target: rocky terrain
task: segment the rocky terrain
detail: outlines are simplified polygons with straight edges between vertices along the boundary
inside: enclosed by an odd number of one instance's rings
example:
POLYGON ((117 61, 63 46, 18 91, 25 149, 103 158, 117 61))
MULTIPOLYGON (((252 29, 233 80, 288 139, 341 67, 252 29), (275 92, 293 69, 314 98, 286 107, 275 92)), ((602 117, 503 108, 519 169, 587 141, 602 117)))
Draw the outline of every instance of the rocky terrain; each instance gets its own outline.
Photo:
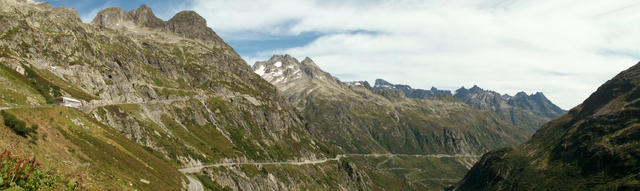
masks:
MULTIPOLYGON (((396 89, 372 89, 366 82, 343 82, 323 71, 309 58, 300 61, 288 55, 277 55, 266 61, 256 63, 253 67, 254 71, 273 84, 301 111, 311 134, 322 142, 338 146, 338 152, 345 153, 448 154, 480 155, 488 150, 517 145, 527 138, 526 133, 488 111, 477 110, 448 95, 437 96, 432 99, 416 99, 406 97, 403 91, 396 89)), ((464 168, 465 164, 472 164, 473 160, 434 166, 441 168, 451 168, 460 167, 464 168)), ((422 189, 435 188, 434 184, 419 182, 408 186, 413 189, 422 189)), ((440 186, 455 179, 456 175, 441 179, 440 186)), ((416 175, 423 178, 434 175, 423 173, 416 175)), ((431 171, 433 167, 417 167, 425 171, 431 171)))
POLYGON ((640 189, 640 154, 640 146, 639 142, 640 128, 639 118, 640 110, 640 64, 637 64, 608 81, 580 105, 572 109, 566 114, 546 124, 534 134, 531 140, 515 148, 498 150, 485 154, 482 158, 468 173, 455 189, 460 190, 636 190, 640 189))

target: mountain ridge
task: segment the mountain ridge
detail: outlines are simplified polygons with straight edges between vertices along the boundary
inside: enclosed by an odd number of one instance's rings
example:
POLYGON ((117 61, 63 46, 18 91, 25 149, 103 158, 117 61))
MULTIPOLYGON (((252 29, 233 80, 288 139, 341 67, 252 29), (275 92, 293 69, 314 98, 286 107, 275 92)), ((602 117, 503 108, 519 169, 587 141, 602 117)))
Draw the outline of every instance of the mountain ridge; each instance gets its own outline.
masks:
MULTIPOLYGON (((403 97, 421 99, 433 99, 439 95, 452 96, 477 109, 494 112, 504 120, 533 134, 542 124, 566 112, 546 98, 542 92, 539 92, 529 95, 524 92, 519 92, 513 96, 506 94, 501 95, 495 91, 485 90, 475 85, 471 88, 467 89, 463 87, 455 90, 455 95, 448 90, 440 90, 434 87, 428 90, 420 89, 415 89, 408 85, 398 84, 393 84, 383 79, 377 79, 372 87, 367 81, 343 82, 327 73, 323 71, 317 77, 323 77, 332 81, 336 81, 336 83, 331 82, 326 86, 332 86, 334 91, 343 91, 334 84, 346 83, 355 86, 362 86, 389 98, 399 98, 403 97)), ((266 63, 280 61, 280 62, 287 61, 293 62, 298 61, 290 55, 275 55, 267 61, 260 62, 256 62, 252 68, 256 73, 261 74, 267 73, 266 80, 276 84, 285 84, 279 88, 286 92, 292 86, 286 85, 287 80, 292 80, 286 77, 287 72, 294 72, 294 70, 287 68, 279 72, 271 73, 266 71, 279 68, 265 65, 266 63), (280 80, 273 80, 277 78, 280 80)), ((319 67, 313 63, 313 71, 318 71, 319 67)), ((314 61, 307 57, 304 60, 311 63, 314 61)), ((293 64, 288 64, 287 67, 294 66, 293 64)))

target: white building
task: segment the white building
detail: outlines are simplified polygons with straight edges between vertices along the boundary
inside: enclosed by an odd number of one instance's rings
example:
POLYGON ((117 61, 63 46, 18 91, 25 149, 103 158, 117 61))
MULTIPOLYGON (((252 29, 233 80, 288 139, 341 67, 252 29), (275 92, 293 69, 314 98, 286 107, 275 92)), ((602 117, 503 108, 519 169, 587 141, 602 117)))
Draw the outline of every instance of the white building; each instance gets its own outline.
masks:
POLYGON ((82 107, 82 102, 76 99, 71 98, 67 97, 59 97, 55 99, 58 103, 58 105, 63 106, 75 108, 78 108, 82 107))

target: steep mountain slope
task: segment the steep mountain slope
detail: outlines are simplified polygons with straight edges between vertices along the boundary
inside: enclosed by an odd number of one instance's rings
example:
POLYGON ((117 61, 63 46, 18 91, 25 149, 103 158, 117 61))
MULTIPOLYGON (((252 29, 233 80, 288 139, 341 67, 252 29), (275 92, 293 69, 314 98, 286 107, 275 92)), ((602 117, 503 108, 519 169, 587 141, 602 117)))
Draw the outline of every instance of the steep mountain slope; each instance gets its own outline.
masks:
POLYGON ((495 92, 482 89, 475 85, 473 88, 467 89, 463 87, 457 90, 454 96, 471 106, 478 109, 491 111, 496 113, 503 119, 509 121, 516 126, 520 127, 532 133, 539 128, 543 124, 556 117, 566 112, 547 99, 543 94, 539 92, 532 95, 528 95, 523 92, 518 92, 515 96, 501 95, 495 92))
POLYGON ((604 84, 580 105, 574 108, 564 115, 546 124, 526 143, 513 149, 506 149, 495 151, 485 154, 460 183, 457 189, 462 190, 636 190, 640 189, 640 141, 640 122, 638 117, 640 113, 640 63, 623 72, 604 84))
MULTIPOLYGON (((288 55, 276 56, 265 62, 257 62, 253 67, 254 71, 273 84, 302 112, 307 122, 306 126, 315 138, 339 147, 337 152, 346 153, 393 153, 416 154, 478 155, 492 149, 515 145, 526 139, 525 132, 500 119, 493 113, 474 109, 450 96, 439 96, 432 99, 414 99, 405 97, 402 91, 396 90, 372 91, 367 83, 361 82, 344 83, 319 68, 311 59, 307 58, 300 62, 288 55)), ((437 189, 436 184, 443 185, 443 181, 451 182, 460 176, 461 171, 453 171, 454 177, 442 178, 439 183, 424 183, 433 179, 430 174, 421 174, 411 178, 402 177, 404 182, 418 181, 408 187, 414 189, 437 189)), ((451 168, 460 167, 464 169, 466 164, 474 163, 465 159, 456 159, 444 166, 434 164, 421 170, 429 171, 433 168, 451 168)), ((369 175, 381 175, 385 172, 373 172, 376 166, 368 162, 362 163, 372 165, 369 175)), ((384 177, 392 176, 388 171, 384 177)), ((368 158, 360 161, 370 161, 368 158)))
MULTIPOLYGON (((45 3, 17 0, 0 0, 0 54, 0 110, 5 110, 29 125, 39 124, 38 139, 19 136, 4 127, 0 147, 10 147, 18 152, 33 153, 48 167, 64 171, 70 176, 82 176, 81 185, 93 190, 115 189, 120 190, 181 190, 189 181, 176 169, 212 163, 246 161, 285 161, 308 160, 330 157, 329 148, 311 137, 300 114, 270 84, 254 73, 244 60, 209 28, 202 17, 190 11, 181 12, 168 21, 159 21, 145 5, 128 13, 116 8, 110 8, 100 12, 92 24, 83 24, 74 10, 53 7, 45 3), (78 110, 54 106, 57 96, 73 97, 82 101, 83 107, 78 110)), ((325 171, 344 172, 337 166, 331 166, 325 171)), ((336 184, 345 188, 358 189, 347 185, 336 184)), ((236 183, 221 186, 237 187, 236 183)), ((300 174, 309 173, 301 169, 300 174)))

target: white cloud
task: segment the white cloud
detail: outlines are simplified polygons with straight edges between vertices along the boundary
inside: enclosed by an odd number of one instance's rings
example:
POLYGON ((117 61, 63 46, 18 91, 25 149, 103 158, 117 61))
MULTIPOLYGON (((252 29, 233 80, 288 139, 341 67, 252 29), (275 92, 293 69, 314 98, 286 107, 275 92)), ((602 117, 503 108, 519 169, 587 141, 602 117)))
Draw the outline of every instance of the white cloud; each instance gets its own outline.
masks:
POLYGON ((307 45, 283 50, 267 51, 247 60, 267 59, 273 53, 281 54, 286 53, 302 58, 309 55, 320 67, 333 74, 349 74, 347 80, 371 80, 381 77, 395 83, 405 83, 418 88, 471 86, 476 84, 484 88, 511 94, 521 90, 531 93, 541 91, 563 108, 568 109, 580 103, 601 84, 622 70, 634 65, 640 54, 640 27, 637 23, 640 18, 640 2, 628 0, 611 1, 583 0, 543 0, 539 1, 505 0, 500 1, 478 0, 449 1, 445 0, 424 1, 414 0, 346 1, 281 0, 227 1, 223 0, 195 0, 193 8, 205 17, 213 28, 223 36, 242 31, 260 32, 281 35, 299 34, 303 32, 323 32, 328 34, 307 45))

